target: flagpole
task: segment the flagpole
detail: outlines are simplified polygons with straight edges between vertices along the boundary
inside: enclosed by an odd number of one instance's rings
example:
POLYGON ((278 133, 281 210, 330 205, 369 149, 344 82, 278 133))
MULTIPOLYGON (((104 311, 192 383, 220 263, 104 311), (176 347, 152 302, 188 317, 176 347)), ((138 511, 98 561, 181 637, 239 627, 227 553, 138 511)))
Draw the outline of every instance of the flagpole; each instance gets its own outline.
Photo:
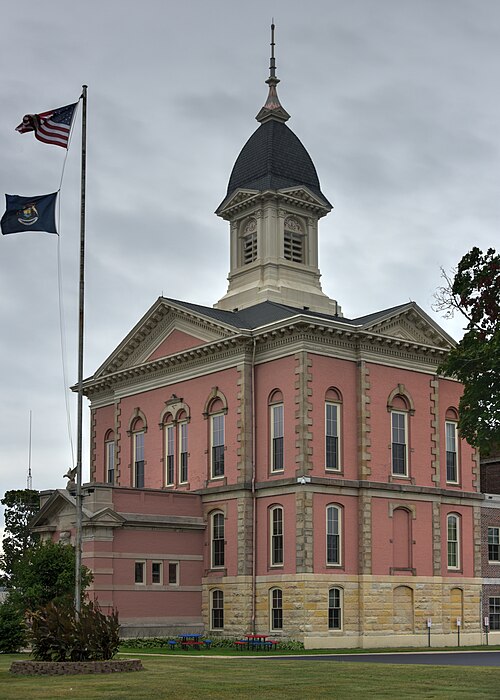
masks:
POLYGON ((85 272, 85 204, 86 182, 86 132, 87 110, 87 85, 82 85, 82 138, 81 161, 81 198, 80 221, 80 261, 79 284, 79 313, 78 336, 78 393, 77 416, 77 447, 76 470, 76 523, 75 546, 75 609, 78 614, 81 609, 81 600, 82 588, 81 575, 82 553, 82 455, 83 433, 83 369, 84 347, 84 294, 85 272))

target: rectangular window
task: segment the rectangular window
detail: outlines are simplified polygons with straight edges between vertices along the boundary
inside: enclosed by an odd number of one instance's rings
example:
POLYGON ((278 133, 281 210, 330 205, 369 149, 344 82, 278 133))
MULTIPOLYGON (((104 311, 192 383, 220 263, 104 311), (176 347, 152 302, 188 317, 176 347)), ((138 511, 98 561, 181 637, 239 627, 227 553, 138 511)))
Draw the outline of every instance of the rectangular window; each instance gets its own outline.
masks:
POLYGON ((273 589, 271 592, 271 630, 281 630, 283 627, 283 608, 282 593, 281 589, 273 589))
POLYGON ((224 424, 224 415, 222 414, 212 415, 211 421, 212 435, 212 448, 211 453, 212 464, 211 466, 212 478, 215 478, 224 476, 224 453, 225 447, 224 424))
POLYGON ((115 478, 115 441, 107 441, 105 444, 106 466, 106 473, 107 483, 114 484, 115 478))
POLYGON ((145 561, 135 561, 135 584, 145 584, 145 561))
POLYGON ((500 562, 500 527, 488 527, 488 560, 491 562, 500 562))
POLYGON ((328 613, 328 628, 337 630, 342 628, 342 616, 341 601, 342 593, 339 588, 333 588, 329 590, 328 613))
POLYGON ((338 471, 340 469, 339 448, 339 405, 331 403, 326 403, 325 410, 325 469, 338 471))
POLYGON ((460 567, 459 529, 459 517, 456 515, 450 514, 447 519, 447 555, 448 569, 459 569, 460 567))
POLYGON ((212 604, 211 627, 213 629, 223 629, 224 625, 224 612, 223 591, 219 590, 212 591, 212 604))
POLYGON ((162 562, 152 562, 152 583, 155 584, 162 584, 162 562))
POLYGON ((169 562, 168 569, 168 581, 169 585, 179 585, 179 566, 178 562, 169 562))
POLYGON ((271 405, 271 408, 271 465, 271 471, 282 471, 284 467, 284 409, 283 404, 271 405))
POLYGON ((489 597, 489 628, 491 631, 496 630, 500 630, 500 597, 489 597))
POLYGON ((165 450, 166 458, 166 485, 173 485, 175 480, 175 428, 173 424, 168 424, 166 427, 166 452, 165 450))
POLYGON ((284 561, 284 553, 283 548, 284 544, 283 525, 283 510, 281 507, 277 507, 270 510, 271 540, 270 545, 271 553, 271 566, 282 566, 284 561))
POLYGON ((392 474, 398 476, 407 476, 407 414, 393 411, 391 414, 392 440, 392 474))
POLYGON ((188 426, 187 422, 179 423, 179 468, 180 482, 185 484, 188 480, 188 426))
POLYGON ((458 464, 457 441, 457 424, 454 422, 445 422, 446 442, 446 482, 458 483, 458 464))
POLYGON ((327 509, 327 565, 341 565, 340 548, 340 517, 341 511, 339 507, 333 506, 329 506, 327 509))

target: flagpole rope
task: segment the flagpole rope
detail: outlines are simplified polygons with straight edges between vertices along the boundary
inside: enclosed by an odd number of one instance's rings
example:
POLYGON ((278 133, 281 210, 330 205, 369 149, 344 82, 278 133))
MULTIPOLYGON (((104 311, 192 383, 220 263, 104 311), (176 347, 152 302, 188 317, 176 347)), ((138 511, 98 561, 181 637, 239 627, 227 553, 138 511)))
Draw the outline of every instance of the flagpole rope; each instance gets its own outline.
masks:
POLYGON ((73 126, 75 119, 73 118, 67 146, 62 168, 58 192, 59 194, 57 212, 57 229, 59 233, 57 236, 57 259, 58 281, 59 321, 63 387, 65 402, 67 424, 68 436, 70 445, 72 468, 75 468, 75 454, 68 389, 69 385, 67 363, 66 326, 64 308, 63 285, 63 280, 61 256, 61 236, 59 235, 61 231, 61 207, 60 203, 61 193, 67 160, 73 132, 73 126))
MULTIPOLYGON (((57 237, 57 259, 58 281, 59 319, 62 368, 63 391, 64 391, 66 414, 68 435, 70 446, 72 465, 73 469, 75 465, 75 454, 73 436, 72 431, 71 414, 69 402, 67 360, 66 330, 63 295, 63 280, 61 258, 61 238, 59 234, 57 237)), ((60 202, 58 202, 58 230, 60 232, 60 202)))

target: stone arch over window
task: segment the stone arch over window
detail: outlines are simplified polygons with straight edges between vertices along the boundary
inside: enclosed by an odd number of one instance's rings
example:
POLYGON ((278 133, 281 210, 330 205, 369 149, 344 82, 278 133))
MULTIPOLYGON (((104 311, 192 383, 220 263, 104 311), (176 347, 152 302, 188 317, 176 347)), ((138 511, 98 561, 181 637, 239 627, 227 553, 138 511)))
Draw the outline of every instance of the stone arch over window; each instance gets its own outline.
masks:
POLYGON ((447 408, 445 416, 446 420, 453 421, 458 421, 459 417, 458 410, 454 407, 449 407, 447 408))
POLYGON ((396 410, 408 411, 409 415, 414 415, 415 411, 414 403, 412 397, 403 384, 397 384, 399 385, 390 392, 387 402, 387 408, 388 412, 396 410))
POLYGON ((177 422, 181 420, 190 420, 190 407, 181 399, 179 399, 175 398, 165 402, 165 406, 160 415, 160 419, 159 423, 160 429, 163 428, 163 425, 168 422, 172 421, 177 422), (169 414, 171 417, 170 421, 168 418, 169 414))
POLYGON ((284 223, 284 258, 293 262, 300 263, 306 263, 305 229, 302 223, 297 216, 286 216, 284 223))
POLYGON ((394 588, 393 593, 393 631, 396 633, 414 632, 414 593, 412 588, 408 586, 402 585, 394 588))
POLYGON ((134 432, 141 430, 147 433, 147 420, 145 415, 139 408, 135 408, 130 418, 127 433, 130 436, 134 432))
POLYGON ((325 395, 325 401, 329 401, 338 403, 342 403, 343 399, 341 391, 337 387, 331 386, 326 390, 325 395))
POLYGON ((227 414, 228 408, 227 400, 224 394, 217 387, 213 387, 205 403, 203 415, 206 420, 211 414, 218 413, 222 413, 227 414))

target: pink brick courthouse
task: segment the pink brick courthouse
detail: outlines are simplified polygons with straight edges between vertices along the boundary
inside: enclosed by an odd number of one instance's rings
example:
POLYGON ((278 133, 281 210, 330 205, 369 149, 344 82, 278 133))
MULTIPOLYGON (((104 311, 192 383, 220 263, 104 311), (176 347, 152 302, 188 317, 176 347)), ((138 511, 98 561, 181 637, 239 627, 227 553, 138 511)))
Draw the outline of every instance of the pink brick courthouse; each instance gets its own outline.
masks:
MULTIPOLYGON (((322 292, 318 262, 319 220, 331 211, 308 152, 286 124, 289 116, 278 100, 273 57, 267 101, 257 116, 259 125, 238 155, 218 215, 229 223, 230 265, 227 294, 212 307, 160 297, 84 386, 91 405, 91 482, 84 485, 84 562, 95 573, 90 595, 118 609, 124 634, 160 635, 192 630, 231 638, 252 630, 303 641, 307 647, 426 646, 429 619, 434 645, 455 644, 458 623, 465 643, 481 639, 481 502, 478 456, 456 433, 461 384, 435 375, 438 365, 454 341, 412 301, 355 319, 345 318, 338 303, 322 292)), ((74 537, 75 505, 71 491, 45 491, 34 528, 46 537, 66 541, 74 537)))

